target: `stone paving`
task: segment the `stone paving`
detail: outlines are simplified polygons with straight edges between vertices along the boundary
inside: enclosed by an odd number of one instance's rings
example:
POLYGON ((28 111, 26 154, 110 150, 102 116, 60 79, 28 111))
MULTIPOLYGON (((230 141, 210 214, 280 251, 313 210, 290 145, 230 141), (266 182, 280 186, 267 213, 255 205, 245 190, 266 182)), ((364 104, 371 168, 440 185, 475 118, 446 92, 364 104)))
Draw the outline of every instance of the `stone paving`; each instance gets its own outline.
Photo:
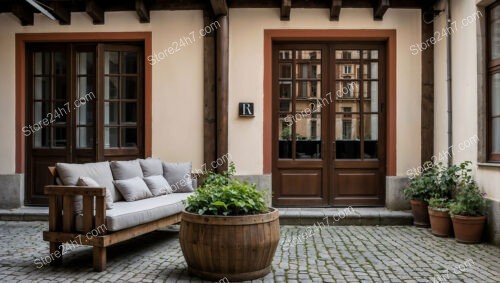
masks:
MULTIPOLYGON (((443 239, 432 236, 428 229, 420 229, 409 226, 281 226, 281 241, 273 262, 273 272, 264 278, 254 282, 500 282, 500 248, 485 244, 473 245, 458 244, 452 239, 443 239)), ((0 222, 0 282, 82 282, 86 281, 105 282, 202 282, 197 278, 189 277, 178 241, 178 233, 171 231, 157 231, 108 248, 108 263, 106 272, 97 273, 92 271, 92 249, 88 247, 76 247, 65 255, 63 267, 42 266, 40 259, 48 254, 48 244, 42 240, 42 230, 47 229, 47 222, 0 222)))

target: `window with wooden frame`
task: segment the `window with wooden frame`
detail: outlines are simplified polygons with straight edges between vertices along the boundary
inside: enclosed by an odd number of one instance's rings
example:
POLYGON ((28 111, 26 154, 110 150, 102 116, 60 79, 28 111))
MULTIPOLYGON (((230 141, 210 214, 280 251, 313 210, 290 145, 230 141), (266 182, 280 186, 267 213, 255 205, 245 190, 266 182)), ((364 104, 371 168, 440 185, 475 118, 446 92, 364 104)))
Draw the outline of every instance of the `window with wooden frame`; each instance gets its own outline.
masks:
POLYGON ((488 120, 488 160, 496 162, 500 162, 500 1, 497 1, 487 8, 487 72, 488 120))

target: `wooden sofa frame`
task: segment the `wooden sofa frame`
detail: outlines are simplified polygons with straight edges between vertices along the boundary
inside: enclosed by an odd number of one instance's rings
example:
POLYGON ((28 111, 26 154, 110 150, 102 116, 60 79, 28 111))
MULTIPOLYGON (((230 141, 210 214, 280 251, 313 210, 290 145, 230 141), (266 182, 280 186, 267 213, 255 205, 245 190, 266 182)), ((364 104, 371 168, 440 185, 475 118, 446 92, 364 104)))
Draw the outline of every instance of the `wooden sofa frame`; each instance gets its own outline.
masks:
MULTIPOLYGON (((62 264, 63 249, 62 244, 66 243, 84 245, 93 247, 93 267, 94 271, 104 271, 106 267, 106 248, 111 245, 175 224, 179 223, 181 219, 181 213, 176 214, 160 219, 115 232, 106 231, 102 231, 102 227, 106 225, 106 207, 105 203, 106 187, 98 187, 69 186, 57 185, 50 185, 44 187, 44 193, 48 195, 49 203, 49 230, 43 232, 43 240, 50 242, 51 265, 57 266, 62 264), (74 196, 81 195, 83 198, 83 231, 77 231, 74 222, 75 216, 73 209, 74 196), (94 231, 98 231, 97 236, 94 235, 94 231), (95 203, 95 213, 94 210, 94 201, 95 203)), ((52 176, 57 177, 55 167, 49 167, 52 176)))

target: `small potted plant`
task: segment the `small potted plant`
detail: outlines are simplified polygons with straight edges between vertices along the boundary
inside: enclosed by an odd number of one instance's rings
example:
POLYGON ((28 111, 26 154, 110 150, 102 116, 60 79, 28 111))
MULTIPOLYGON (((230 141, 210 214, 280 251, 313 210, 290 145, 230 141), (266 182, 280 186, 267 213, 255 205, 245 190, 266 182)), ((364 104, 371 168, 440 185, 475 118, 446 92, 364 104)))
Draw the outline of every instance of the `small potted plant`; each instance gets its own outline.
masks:
POLYGON ((431 233, 436 236, 443 237, 449 237, 453 231, 451 219, 449 211, 450 200, 447 198, 431 198, 429 201, 428 211, 430 220, 431 229, 431 233))
POLYGON ((481 242, 485 224, 486 222, 486 217, 487 205, 485 200, 477 185, 474 181, 468 181, 470 182, 460 184, 454 200, 450 205, 450 211, 455 237, 458 242, 465 243, 477 243, 481 242))
POLYGON ((262 193, 257 190, 255 184, 242 183, 233 178, 235 170, 234 164, 231 163, 228 171, 219 174, 210 172, 201 187, 186 200, 187 205, 181 216, 181 224, 179 238, 182 251, 188 266, 188 273, 205 279, 218 281, 222 278, 226 278, 230 281, 238 281, 251 280, 263 277, 271 271, 271 264, 280 238, 279 221, 279 214, 277 210, 266 206, 262 193))
POLYGON ((404 191, 405 197, 410 200, 414 221, 414 225, 418 227, 428 227, 430 226, 428 210, 428 201, 432 196, 437 185, 437 167, 431 162, 426 162, 423 167, 423 172, 419 175, 415 176, 411 179, 409 184, 404 191))

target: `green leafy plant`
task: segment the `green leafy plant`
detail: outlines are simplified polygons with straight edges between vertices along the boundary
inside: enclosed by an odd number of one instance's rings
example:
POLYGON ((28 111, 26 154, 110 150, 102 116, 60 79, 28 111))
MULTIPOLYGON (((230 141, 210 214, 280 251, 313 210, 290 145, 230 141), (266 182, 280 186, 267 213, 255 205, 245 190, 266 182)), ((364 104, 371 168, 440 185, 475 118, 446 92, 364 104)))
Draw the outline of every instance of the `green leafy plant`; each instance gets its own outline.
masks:
POLYGON ((291 127, 284 127, 282 130, 280 138, 282 140, 291 140, 292 133, 291 131, 291 127))
POLYGON ((487 209, 487 205, 483 195, 480 191, 477 185, 474 181, 470 180, 468 182, 460 183, 454 200, 450 205, 450 212, 452 215, 471 216, 482 216, 486 214, 487 209))
POLYGON ((221 173, 209 172, 202 187, 198 189, 195 193, 188 197, 186 203, 186 211, 202 215, 218 215, 231 216, 259 214, 268 212, 262 192, 258 191, 255 184, 250 184, 246 182, 241 182, 234 179, 235 167, 232 161, 227 171, 221 173))
POLYGON ((434 210, 439 211, 447 211, 449 210, 450 200, 446 198, 432 198, 430 199, 429 200, 429 207, 434 210))
POLYGON ((435 192, 435 189, 438 183, 438 167, 431 162, 426 162, 423 167, 424 169, 422 173, 418 175, 411 179, 409 184, 404 190, 405 197, 408 199, 418 200, 426 202, 432 197, 435 192))

